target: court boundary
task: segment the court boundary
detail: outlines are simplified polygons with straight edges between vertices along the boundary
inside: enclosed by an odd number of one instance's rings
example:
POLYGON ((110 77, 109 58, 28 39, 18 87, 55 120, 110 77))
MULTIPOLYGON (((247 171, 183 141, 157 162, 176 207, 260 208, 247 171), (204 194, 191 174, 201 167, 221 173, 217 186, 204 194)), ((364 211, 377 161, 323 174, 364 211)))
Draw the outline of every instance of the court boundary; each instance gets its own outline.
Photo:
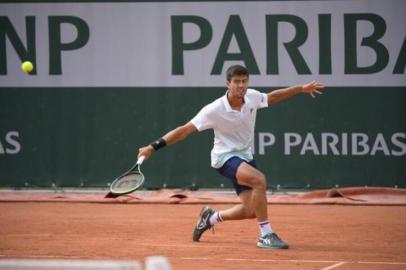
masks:
MULTIPOLYGON (((318 263, 323 264, 327 263, 332 264, 321 268, 321 270, 333 270, 331 269, 339 270, 341 266, 347 266, 350 264, 358 264, 381 265, 406 265, 406 262, 393 262, 371 261, 364 261, 356 260, 358 261, 340 260, 316 260, 294 259, 264 259, 242 258, 224 258, 219 260, 228 261, 253 262, 263 262, 286 263, 293 263, 312 264, 316 264, 318 263)), ((78 256, 59 256, 56 259, 55 256, 37 255, 32 255, 30 256, 16 256, 12 258, 19 259, 55 259, 66 260, 64 259, 81 260, 86 259, 86 257, 78 256)), ((176 259, 189 261, 208 261, 213 259, 209 257, 172 257, 168 259, 176 259)), ((5 259, 9 259, 7 255, 0 254, 0 260, 5 259)))

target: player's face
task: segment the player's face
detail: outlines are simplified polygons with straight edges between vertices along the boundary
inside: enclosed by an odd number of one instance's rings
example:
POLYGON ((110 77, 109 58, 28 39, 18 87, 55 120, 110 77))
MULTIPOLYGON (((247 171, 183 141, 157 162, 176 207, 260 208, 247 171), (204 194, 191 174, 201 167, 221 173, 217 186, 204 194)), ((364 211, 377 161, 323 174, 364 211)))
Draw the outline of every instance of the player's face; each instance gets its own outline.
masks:
POLYGON ((227 82, 227 86, 232 95, 239 98, 243 98, 245 95, 247 91, 248 85, 248 76, 244 75, 237 75, 232 77, 230 82, 227 82))

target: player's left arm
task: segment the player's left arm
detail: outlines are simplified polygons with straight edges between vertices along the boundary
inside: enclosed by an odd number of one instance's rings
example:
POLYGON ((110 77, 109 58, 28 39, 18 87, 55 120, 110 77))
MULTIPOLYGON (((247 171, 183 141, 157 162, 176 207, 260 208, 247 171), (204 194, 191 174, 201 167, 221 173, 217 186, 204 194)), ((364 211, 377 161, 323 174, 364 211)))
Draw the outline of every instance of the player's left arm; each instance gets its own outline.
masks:
POLYGON ((306 84, 293 86, 286 88, 276 90, 272 91, 267 94, 268 98, 268 104, 271 105, 282 101, 288 98, 298 94, 301 93, 305 93, 310 95, 314 98, 316 97, 315 94, 322 94, 322 89, 324 88, 324 84, 321 83, 316 81, 312 81, 312 82, 306 84))

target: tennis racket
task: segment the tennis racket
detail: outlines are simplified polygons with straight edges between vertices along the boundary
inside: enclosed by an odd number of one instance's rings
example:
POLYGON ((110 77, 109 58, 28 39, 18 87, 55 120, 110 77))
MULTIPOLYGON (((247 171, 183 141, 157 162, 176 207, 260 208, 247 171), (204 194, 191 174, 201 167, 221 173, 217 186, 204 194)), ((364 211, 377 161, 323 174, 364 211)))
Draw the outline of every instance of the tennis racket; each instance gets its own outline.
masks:
POLYGON ((111 197, 116 197, 127 194, 133 192, 138 189, 144 184, 145 178, 140 168, 145 158, 144 156, 140 156, 135 164, 126 172, 120 176, 115 179, 110 186, 110 192, 105 196, 106 198, 111 197))

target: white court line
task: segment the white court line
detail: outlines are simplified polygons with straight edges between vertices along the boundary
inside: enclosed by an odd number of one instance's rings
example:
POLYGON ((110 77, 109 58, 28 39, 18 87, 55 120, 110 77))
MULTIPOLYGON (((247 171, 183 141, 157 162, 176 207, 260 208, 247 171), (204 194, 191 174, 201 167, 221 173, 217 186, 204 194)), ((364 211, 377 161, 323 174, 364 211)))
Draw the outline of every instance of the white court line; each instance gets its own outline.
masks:
POLYGON ((341 262, 337 263, 333 265, 332 265, 321 269, 324 270, 329 270, 340 266, 346 263, 347 262, 341 262))
MULTIPOLYGON (((326 268, 323 268, 323 270, 332 269, 334 268, 328 268, 333 266, 337 267, 345 263, 350 264, 364 264, 387 265, 406 265, 406 262, 382 262, 360 261, 351 261, 317 260, 303 260, 293 259, 289 260, 267 259, 260 259, 238 258, 225 258, 221 260, 230 261, 240 261, 263 262, 284 262, 313 263, 335 263, 335 264, 326 268)), ((59 255, 30 255, 20 256, 0 254, 0 258, 10 258, 8 257, 18 258, 44 259, 60 258, 58 259, 83 259, 88 258, 81 256, 59 255)), ((212 260, 214 259, 210 257, 179 257, 177 258, 183 260, 201 260, 205 261, 212 260)), ((177 257, 171 257, 176 259, 177 257)), ((215 260, 220 260, 216 258, 215 260)))
MULTIPOLYGON (((225 258, 222 260, 229 261, 241 261, 260 262, 292 262, 311 263, 340 263, 341 261, 321 260, 299 260, 295 259, 289 260, 267 259, 258 259, 238 258, 225 258)), ((203 257, 182 257, 179 259, 186 260, 213 260, 213 258, 203 257)))
POLYGON ((268 259, 251 259, 233 258, 226 258, 223 260, 230 261, 244 261, 263 262, 293 262, 312 263, 336 263, 340 261, 332 261, 314 260, 286 260, 268 259))
POLYGON ((356 263, 363 264, 377 264, 392 265, 406 265, 406 262, 371 262, 365 261, 367 262, 358 262, 356 263))
MULTIPOLYGON (((385 265, 406 265, 406 262, 379 262, 357 261, 349 261, 327 260, 303 260, 293 259, 289 260, 267 259, 259 259, 239 258, 225 258, 221 260, 228 261, 239 261, 262 262, 288 262, 311 263, 333 263, 335 264, 327 267, 328 268, 323 268, 323 270, 333 269, 334 268, 340 266, 344 264, 373 264, 380 265, 378 264, 385 265)), ((213 260, 213 258, 205 257, 181 257, 178 259, 185 260, 213 260)), ((220 260, 216 258, 215 260, 220 260)))

